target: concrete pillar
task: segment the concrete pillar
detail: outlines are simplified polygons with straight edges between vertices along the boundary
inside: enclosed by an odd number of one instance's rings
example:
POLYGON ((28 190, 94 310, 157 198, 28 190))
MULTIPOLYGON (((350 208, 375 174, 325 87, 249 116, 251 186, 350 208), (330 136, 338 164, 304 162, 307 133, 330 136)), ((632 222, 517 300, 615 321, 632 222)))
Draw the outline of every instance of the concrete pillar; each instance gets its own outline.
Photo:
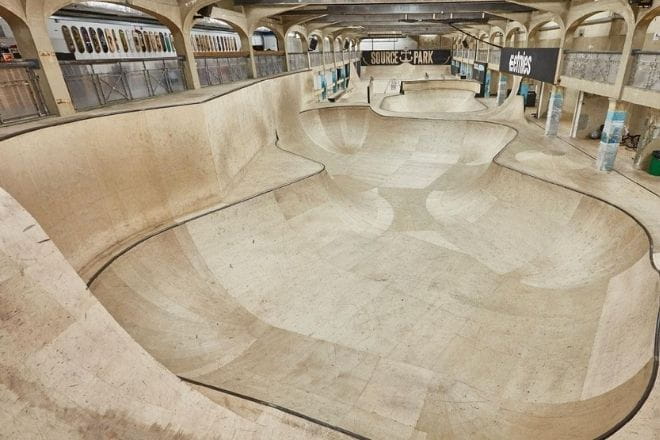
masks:
POLYGON ((251 44, 248 45, 249 49, 249 63, 251 68, 252 76, 253 78, 257 78, 257 70, 255 56, 255 52, 251 44))
POLYGON ((544 82, 541 82, 539 93, 537 97, 537 119, 541 119, 543 117, 545 109, 544 102, 545 101, 546 87, 544 82))
POLYGON ((548 111, 545 130, 545 136, 556 136, 558 132, 562 111, 564 96, 564 92, 563 88, 557 86, 553 86, 548 105, 548 111))
POLYGON ((201 88, 194 51, 190 38, 192 27, 186 31, 175 29, 171 29, 174 40, 175 49, 178 55, 184 56, 183 71, 188 89, 197 89, 201 88))
POLYGON ((484 84, 484 97, 489 99, 490 95, 490 84, 492 80, 492 75, 490 69, 486 68, 484 73, 485 77, 484 84))
POLYGON ((658 116, 653 113, 645 120, 644 127, 644 131, 641 135, 633 162, 635 168, 647 171, 653 148, 651 146, 653 145, 657 147, 658 145, 657 139, 660 139, 660 127, 658 124, 658 116))
POLYGON ((627 112, 628 105, 622 101, 618 101, 614 99, 610 99, 608 110, 599 146, 596 162, 596 166, 599 171, 609 171, 613 169, 619 145, 623 134, 623 130, 627 112))
POLYGON ((38 74, 39 85, 41 89, 45 104, 50 114, 63 116, 75 113, 71 98, 47 30, 46 21, 36 12, 34 17, 28 17, 30 23, 26 23, 8 16, 7 20, 11 28, 23 57, 38 60, 40 67, 38 74))
POLYGON ((581 112, 584 99, 584 92, 579 90, 578 96, 576 101, 571 125, 570 136, 572 138, 576 138, 581 114, 581 112))
POLYGON ((500 72, 498 83, 497 98, 497 105, 501 105, 503 103, 507 96, 507 76, 504 74, 500 72))

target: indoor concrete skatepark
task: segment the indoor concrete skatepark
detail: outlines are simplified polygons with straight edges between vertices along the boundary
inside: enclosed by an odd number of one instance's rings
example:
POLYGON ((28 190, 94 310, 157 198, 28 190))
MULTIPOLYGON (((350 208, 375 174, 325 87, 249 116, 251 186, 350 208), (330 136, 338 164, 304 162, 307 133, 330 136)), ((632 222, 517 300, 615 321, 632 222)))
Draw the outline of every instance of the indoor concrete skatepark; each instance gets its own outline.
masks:
POLYGON ((2 279, 7 351, 21 355, 3 361, 3 398, 9 409, 3 436, 37 438, 42 430, 51 429, 53 439, 113 434, 130 438, 544 438, 596 438, 606 434, 634 413, 636 417, 614 436, 618 438, 653 438, 658 404, 654 393, 646 400, 657 367, 654 349, 658 303, 658 274, 653 262, 651 240, 658 233, 657 197, 628 180, 597 174, 588 159, 545 138, 520 118, 519 102, 513 96, 500 108, 466 114, 425 111, 422 118, 402 111, 383 112, 381 96, 369 105, 309 106, 303 72, 253 84, 204 102, 85 119, 9 137, 0 144, 2 279), (117 126, 131 126, 110 140, 94 135, 117 126), (108 422, 88 433, 89 422, 101 414, 108 422), (39 334, 28 329, 47 322, 39 334), (46 141, 53 149, 36 154, 46 141))

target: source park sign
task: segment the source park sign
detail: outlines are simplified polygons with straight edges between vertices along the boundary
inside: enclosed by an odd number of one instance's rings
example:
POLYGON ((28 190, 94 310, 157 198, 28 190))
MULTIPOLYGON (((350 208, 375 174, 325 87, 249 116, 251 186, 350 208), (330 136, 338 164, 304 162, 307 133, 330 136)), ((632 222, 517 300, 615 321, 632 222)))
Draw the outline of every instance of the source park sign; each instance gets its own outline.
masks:
POLYGON ((367 66, 390 65, 412 64, 413 65, 445 65, 450 63, 452 53, 448 50, 394 50, 392 51, 362 51, 361 64, 367 66))
POLYGON ((549 83, 554 83, 555 76, 558 60, 559 48, 502 48, 501 50, 499 71, 523 76, 549 83))

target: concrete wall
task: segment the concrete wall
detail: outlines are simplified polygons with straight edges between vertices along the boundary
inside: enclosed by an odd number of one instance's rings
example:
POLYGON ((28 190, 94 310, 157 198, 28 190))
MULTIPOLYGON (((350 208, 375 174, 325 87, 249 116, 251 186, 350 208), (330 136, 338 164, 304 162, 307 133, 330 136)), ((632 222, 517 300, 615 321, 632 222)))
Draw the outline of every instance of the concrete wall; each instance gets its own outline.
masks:
POLYGON ((266 81, 197 106, 177 107, 108 116, 51 127, 3 141, 0 163, 0 186, 8 191, 35 216, 76 270, 85 278, 90 276, 116 249, 177 218, 220 202, 230 184, 241 176, 244 167, 263 146, 274 142, 277 118, 285 101, 297 110, 301 94, 298 89, 312 81, 299 75, 289 75, 280 81, 266 81), (107 137, 99 137, 97 133, 113 133, 111 146, 107 137))
POLYGON ((594 130, 599 128, 605 121, 609 102, 608 98, 596 95, 585 94, 582 105, 581 114, 578 123, 577 138, 586 137, 594 130))
POLYGON ((581 25, 576 28, 572 34, 574 40, 569 44, 570 49, 582 51, 621 51, 623 47, 626 34, 626 26, 624 21, 618 16, 614 16, 609 12, 602 12, 594 15, 584 21, 581 25), (600 24, 599 20, 611 20, 600 24))
POLYGON ((643 43, 642 50, 649 51, 660 51, 660 17, 656 17, 650 23, 646 32, 645 38, 643 43))

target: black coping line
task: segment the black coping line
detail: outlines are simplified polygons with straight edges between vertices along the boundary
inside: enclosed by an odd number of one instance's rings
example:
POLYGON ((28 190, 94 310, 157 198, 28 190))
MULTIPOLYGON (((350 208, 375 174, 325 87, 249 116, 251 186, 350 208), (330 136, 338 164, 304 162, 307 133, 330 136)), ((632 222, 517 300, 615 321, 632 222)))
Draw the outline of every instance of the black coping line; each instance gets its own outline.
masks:
POLYGON ((242 399, 249 401, 275 409, 279 411, 302 419, 307 421, 340 433, 359 440, 372 440, 369 438, 351 431, 309 416, 294 410, 266 401, 230 390, 205 383, 178 375, 176 376, 184 382, 203 387, 242 399))
MULTIPOLYGON (((644 224, 628 211, 602 198, 575 188, 540 177, 498 162, 500 155, 518 138, 519 130, 515 127, 503 121, 499 122, 475 119, 443 119, 426 117, 422 116, 418 117, 391 115, 384 115, 377 112, 368 104, 351 104, 338 106, 323 106, 306 109, 299 113, 329 109, 367 108, 379 117, 415 120, 446 121, 469 121, 508 127, 516 133, 493 158, 492 163, 531 178, 575 192, 602 202, 620 211, 635 221, 646 234, 649 242, 649 258, 652 266, 660 275, 660 269, 656 267, 653 258, 654 241, 650 233, 644 224)), ((316 172, 234 202, 216 209, 201 213, 185 220, 156 231, 131 244, 112 257, 97 271, 93 275, 87 283, 88 288, 104 270, 118 258, 145 241, 166 231, 213 213, 235 206, 239 204, 296 183, 319 174, 325 171, 325 165, 319 162, 281 148, 278 144, 279 138, 276 132, 276 146, 286 152, 320 164, 322 168, 316 172)), ((644 392, 636 405, 625 417, 604 433, 598 436, 595 440, 606 439, 618 431, 636 415, 645 403, 653 389, 658 374, 660 351, 660 307, 656 315, 656 332, 654 342, 652 371, 650 379, 644 392)), ((269 79, 311 71, 311 69, 289 72, 256 80, 220 94, 209 97, 197 102, 190 102, 123 111, 118 111, 106 114, 90 115, 81 119, 62 121, 53 125, 60 125, 81 120, 116 114, 183 106, 204 103, 225 95, 269 79)), ((371 440, 368 438, 342 429, 278 405, 198 382, 178 376, 182 380, 269 406, 329 428, 361 440, 371 440)), ((51 125, 30 128, 20 133, 15 133, 0 139, 3 140, 24 133, 47 127, 51 125)))
MULTIPOLYGON (((493 158, 492 163, 503 168, 510 170, 537 180, 575 192, 604 203, 620 211, 639 225, 645 233, 649 242, 649 259, 652 267, 660 276, 660 268, 655 265, 654 256, 654 243, 652 235, 645 225, 630 212, 600 197, 575 188, 540 177, 499 162, 498 159, 519 136, 519 129, 504 121, 498 122, 475 119, 445 119, 426 117, 414 117, 399 115, 384 115, 377 112, 368 103, 342 106, 330 106, 307 109, 301 112, 314 111, 322 109, 343 109, 352 107, 361 108, 369 108, 371 112, 382 118, 396 118, 403 119, 453 122, 466 121, 489 124, 507 127, 515 131, 515 134, 493 158)), ((634 418, 647 400, 653 390, 658 373, 660 362, 660 306, 656 315, 656 328, 654 342, 651 376, 646 388, 637 403, 627 415, 604 433, 598 436, 593 440, 605 440, 613 435, 634 418)), ((587 153, 565 141, 563 141, 590 157, 587 153)), ((644 189, 646 188, 631 180, 631 181, 644 189)), ((654 195, 655 193, 649 190, 654 195)))
POLYGON ((176 221, 171 224, 159 229, 155 230, 125 247, 113 255, 97 270, 92 274, 86 284, 89 290, 98 277, 113 263, 119 258, 146 241, 154 237, 198 219, 224 210, 259 197, 276 191, 320 174, 324 172, 326 168, 323 163, 310 159, 298 154, 282 148, 278 145, 279 135, 275 133, 276 138, 275 147, 288 154, 296 156, 315 163, 319 165, 320 169, 314 172, 294 179, 284 183, 248 196, 219 207, 208 210, 203 210, 181 221, 176 221))

